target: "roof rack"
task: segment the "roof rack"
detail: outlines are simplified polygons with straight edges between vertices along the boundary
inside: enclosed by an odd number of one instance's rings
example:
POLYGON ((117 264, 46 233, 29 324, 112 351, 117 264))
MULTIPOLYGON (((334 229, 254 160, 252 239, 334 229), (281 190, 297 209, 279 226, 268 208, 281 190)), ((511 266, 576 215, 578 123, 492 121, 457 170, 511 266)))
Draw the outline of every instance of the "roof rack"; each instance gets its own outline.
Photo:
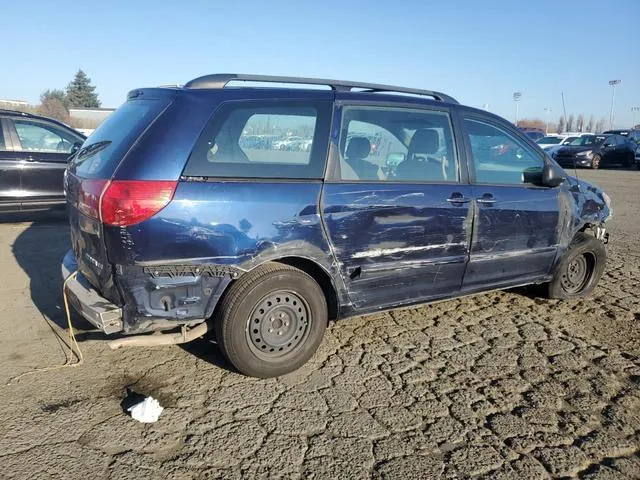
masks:
POLYGON ((235 81, 299 84, 312 85, 325 85, 336 91, 353 91, 353 89, 357 89, 368 92, 403 93, 428 96, 440 101, 456 104, 459 104, 455 99, 445 94, 436 91, 417 89, 395 86, 378 84, 325 79, 296 77, 244 74, 226 74, 214 74, 202 76, 192 80, 185 84, 183 88, 196 89, 222 89, 229 83, 235 81))

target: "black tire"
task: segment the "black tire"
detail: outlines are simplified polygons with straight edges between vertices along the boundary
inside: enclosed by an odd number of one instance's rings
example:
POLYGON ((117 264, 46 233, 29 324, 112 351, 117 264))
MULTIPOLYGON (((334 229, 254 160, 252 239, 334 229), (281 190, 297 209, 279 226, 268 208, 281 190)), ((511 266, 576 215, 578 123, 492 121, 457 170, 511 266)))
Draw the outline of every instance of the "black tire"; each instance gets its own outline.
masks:
POLYGON ((250 376, 265 378, 278 376, 294 371, 308 361, 321 343, 328 321, 328 310, 323 290, 313 278, 299 269, 280 263, 271 262, 262 265, 245 274, 233 283, 224 297, 215 320, 216 336, 219 345, 226 358, 241 372, 250 376))
POLYGON ((597 155, 594 155, 592 159, 591 166, 592 169, 596 169, 600 168, 601 164, 601 156, 596 154, 597 155))
POLYGON ((633 166, 635 161, 635 157, 633 153, 629 153, 626 157, 624 162, 623 165, 626 169, 627 168, 631 169, 633 166))
POLYGON ((568 249, 555 267, 552 281, 548 285, 548 297, 559 299, 572 299, 586 297, 593 291, 603 273, 606 262, 606 251, 602 242, 594 237, 581 232, 576 234, 568 249))

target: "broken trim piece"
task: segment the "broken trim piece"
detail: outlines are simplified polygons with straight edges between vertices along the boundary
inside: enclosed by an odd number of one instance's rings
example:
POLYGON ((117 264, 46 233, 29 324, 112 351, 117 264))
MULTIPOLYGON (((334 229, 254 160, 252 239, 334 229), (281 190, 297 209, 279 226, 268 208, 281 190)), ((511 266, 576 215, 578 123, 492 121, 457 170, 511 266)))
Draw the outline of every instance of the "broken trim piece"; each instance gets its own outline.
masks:
POLYGON ((167 265, 145 266, 143 268, 144 273, 148 274, 155 278, 162 277, 167 277, 172 278, 186 276, 195 276, 224 277, 228 275, 234 279, 238 278, 243 271, 237 268, 231 266, 212 264, 205 264, 201 265, 167 265))

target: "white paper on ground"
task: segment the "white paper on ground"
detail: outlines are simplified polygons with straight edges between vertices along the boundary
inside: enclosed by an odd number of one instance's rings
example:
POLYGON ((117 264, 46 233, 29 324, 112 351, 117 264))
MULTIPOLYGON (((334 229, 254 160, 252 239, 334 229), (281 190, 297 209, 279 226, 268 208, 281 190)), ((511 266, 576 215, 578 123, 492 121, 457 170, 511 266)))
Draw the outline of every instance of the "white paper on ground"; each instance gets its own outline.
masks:
POLYGON ((143 423, 151 423, 156 422, 164 409, 157 400, 151 397, 146 397, 143 401, 128 408, 128 410, 133 418, 143 423))

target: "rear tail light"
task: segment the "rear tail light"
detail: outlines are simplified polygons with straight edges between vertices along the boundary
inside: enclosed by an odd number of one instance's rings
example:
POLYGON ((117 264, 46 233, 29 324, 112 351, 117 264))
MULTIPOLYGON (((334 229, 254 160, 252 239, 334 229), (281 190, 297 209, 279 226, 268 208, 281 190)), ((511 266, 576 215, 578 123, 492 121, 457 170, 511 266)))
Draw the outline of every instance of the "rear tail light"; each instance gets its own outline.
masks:
POLYGON ((116 226, 126 226, 139 223, 153 216, 165 207, 172 199, 177 185, 177 181, 144 181, 116 180, 109 183, 104 192, 101 201, 101 220, 104 224, 116 226))
POLYGON ((153 216, 165 207, 172 199, 177 185, 177 181, 98 180, 82 180, 81 185, 78 205, 78 209, 85 214, 94 218, 99 219, 105 224, 115 226, 127 226, 139 223, 153 216))

